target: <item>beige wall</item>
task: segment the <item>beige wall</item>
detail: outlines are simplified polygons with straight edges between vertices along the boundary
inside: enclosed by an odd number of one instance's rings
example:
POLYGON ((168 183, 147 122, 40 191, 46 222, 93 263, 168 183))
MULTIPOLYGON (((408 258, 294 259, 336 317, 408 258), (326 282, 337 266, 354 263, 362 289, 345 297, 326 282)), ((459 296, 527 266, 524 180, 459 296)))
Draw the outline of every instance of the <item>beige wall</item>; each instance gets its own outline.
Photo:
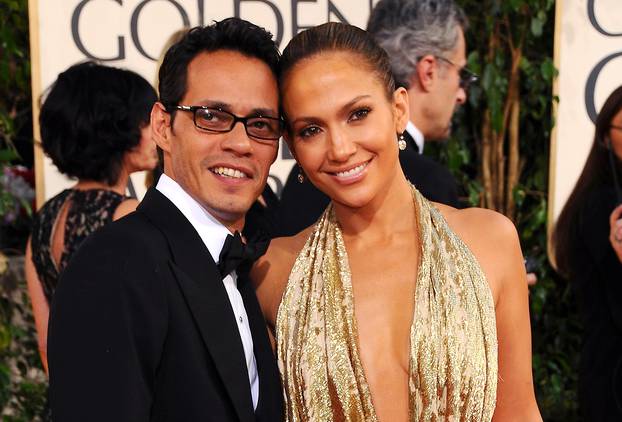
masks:
MULTIPOLYGON (((272 32, 280 42, 281 49, 285 46, 295 28, 301 29, 328 21, 345 21, 364 28, 371 8, 378 0, 167 0, 29 0, 33 73, 33 97, 35 121, 38 115, 38 97, 56 78, 58 74, 71 65, 89 58, 102 60, 106 64, 131 69, 151 81, 155 79, 156 61, 165 42, 171 34, 185 25, 194 26, 236 15, 264 27, 272 32)), ((49 160, 36 147, 37 197, 38 205, 72 183, 57 172, 49 160)), ((276 188, 275 180, 284 182, 293 163, 292 159, 282 159, 283 147, 272 171, 272 187, 276 188)), ((144 175, 137 175, 132 181, 140 197, 144 192, 144 175)))
POLYGON ((557 0, 555 59, 559 74, 555 89, 560 101, 557 110, 557 126, 553 133, 551 145, 549 207, 549 228, 553 225, 583 168, 590 147, 593 141, 594 129, 593 120, 608 96, 615 88, 622 84, 622 2, 618 0, 557 0))

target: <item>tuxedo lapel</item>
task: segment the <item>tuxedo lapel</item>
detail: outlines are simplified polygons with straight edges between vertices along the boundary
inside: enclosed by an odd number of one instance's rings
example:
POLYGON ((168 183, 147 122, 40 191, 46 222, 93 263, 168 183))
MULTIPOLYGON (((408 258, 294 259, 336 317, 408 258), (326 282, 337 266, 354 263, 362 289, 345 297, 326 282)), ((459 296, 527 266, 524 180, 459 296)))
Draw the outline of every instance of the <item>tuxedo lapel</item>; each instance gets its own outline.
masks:
POLYGON ((408 151, 412 153, 416 153, 417 155, 421 154, 419 152, 419 148, 414 139, 407 131, 404 131, 403 134, 407 146, 406 151, 408 151))
POLYGON ((241 421, 254 421, 252 400, 243 347, 232 308, 219 272, 213 259, 196 231, 183 215, 165 196, 155 189, 150 189, 138 208, 138 212, 144 213, 163 233, 167 237, 173 258, 169 264, 182 291, 187 304, 192 314, 205 345, 214 362, 228 394, 241 421))
POLYGON ((248 278, 248 274, 238 274, 238 282, 239 290, 245 306, 253 339, 254 351, 258 370, 259 380, 259 400, 255 414, 258 420, 264 421, 278 420, 282 420, 282 411, 280 406, 274 406, 281 402, 281 385, 275 358, 272 349, 267 332, 267 326, 262 314, 254 289, 248 278))

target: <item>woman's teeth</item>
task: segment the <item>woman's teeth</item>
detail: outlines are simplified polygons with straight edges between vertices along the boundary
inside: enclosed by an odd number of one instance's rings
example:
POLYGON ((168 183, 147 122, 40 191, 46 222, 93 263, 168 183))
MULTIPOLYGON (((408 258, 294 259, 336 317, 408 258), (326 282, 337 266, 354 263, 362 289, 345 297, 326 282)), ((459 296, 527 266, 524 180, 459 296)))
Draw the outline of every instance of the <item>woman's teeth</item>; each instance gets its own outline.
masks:
POLYGON ((359 173, 367 166, 368 162, 367 162, 358 166, 346 171, 340 172, 336 172, 335 175, 339 177, 347 177, 355 175, 359 173))

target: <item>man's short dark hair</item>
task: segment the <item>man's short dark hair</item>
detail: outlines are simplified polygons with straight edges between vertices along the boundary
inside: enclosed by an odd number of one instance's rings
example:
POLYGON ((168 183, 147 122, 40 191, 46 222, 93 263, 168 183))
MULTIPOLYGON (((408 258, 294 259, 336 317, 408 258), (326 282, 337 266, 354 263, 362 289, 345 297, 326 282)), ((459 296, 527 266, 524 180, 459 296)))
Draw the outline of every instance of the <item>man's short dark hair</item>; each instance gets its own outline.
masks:
POLYGON ((187 70, 190 62, 200 53, 227 50, 238 52, 246 56, 259 59, 268 66, 276 77, 279 58, 278 47, 272 38, 272 34, 262 28, 247 21, 237 18, 229 18, 205 27, 196 27, 192 29, 178 42, 173 45, 166 53, 159 71, 159 86, 160 100, 172 115, 174 114, 170 107, 178 104, 185 95, 187 87, 187 70))
POLYGON ((149 124, 151 108, 157 99, 155 91, 147 81, 136 73, 126 70, 101 65, 91 62, 86 62, 72 66, 61 73, 49 90, 41 109, 40 122, 42 145, 44 152, 49 156, 60 172, 70 177, 98 181, 112 185, 117 182, 123 162, 124 155, 139 144, 142 128, 149 124))

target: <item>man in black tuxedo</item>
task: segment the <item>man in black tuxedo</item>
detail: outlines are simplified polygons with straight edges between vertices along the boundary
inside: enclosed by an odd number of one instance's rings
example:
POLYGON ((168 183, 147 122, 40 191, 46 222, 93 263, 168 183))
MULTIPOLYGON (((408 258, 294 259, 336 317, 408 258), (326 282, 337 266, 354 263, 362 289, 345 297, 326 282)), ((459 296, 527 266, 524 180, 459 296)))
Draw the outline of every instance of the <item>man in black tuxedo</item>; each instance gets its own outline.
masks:
MULTIPOLYGON (((381 0, 371 12, 367 29, 388 53, 397 86, 407 88, 409 96, 410 121, 403 135, 406 142, 405 149, 400 151, 399 160, 405 175, 427 199, 460 208, 456 181, 446 168, 423 154, 424 140, 445 140, 450 136, 452 118, 455 108, 466 101, 468 87, 477 77, 466 68, 466 55, 464 33, 467 22, 463 10, 452 0, 381 0)), ((282 193, 279 214, 279 235, 292 235, 314 223, 329 202, 328 197, 318 190, 308 181, 298 177, 300 170, 295 166, 288 178, 282 193)))
POLYGON ((173 421, 282 421, 282 396, 278 372, 255 293, 244 273, 251 255, 262 252, 252 245, 244 245, 237 233, 243 229, 246 212, 262 192, 282 134, 276 78, 278 50, 269 33, 247 22, 233 17, 204 28, 194 28, 167 52, 160 70, 160 101, 153 106, 150 130, 164 157, 164 174, 133 213, 98 232, 84 243, 62 276, 52 305, 49 338, 50 397, 54 421, 104 421, 108 422, 173 421))

